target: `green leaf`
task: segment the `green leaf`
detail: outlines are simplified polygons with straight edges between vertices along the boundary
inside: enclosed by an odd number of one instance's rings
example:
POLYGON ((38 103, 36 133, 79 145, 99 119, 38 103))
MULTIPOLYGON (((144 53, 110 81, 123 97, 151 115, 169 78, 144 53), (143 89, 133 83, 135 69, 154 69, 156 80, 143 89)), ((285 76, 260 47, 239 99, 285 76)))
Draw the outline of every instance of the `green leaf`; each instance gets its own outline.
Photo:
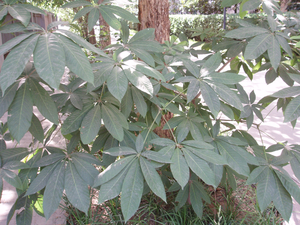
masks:
POLYGON ((111 148, 103 152, 106 154, 113 156, 132 155, 132 154, 136 155, 137 153, 137 151, 129 147, 121 146, 122 147, 117 147, 111 148))
POLYGON ((30 128, 31 124, 33 105, 30 93, 30 89, 28 88, 28 84, 26 81, 18 90, 14 100, 9 109, 8 114, 9 114, 8 121, 8 125, 11 135, 19 142, 28 130, 30 128))
POLYGON ((248 0, 243 6, 243 10, 248 11, 250 11, 256 9, 260 6, 261 2, 261 0, 248 0))
POLYGON ((218 52, 211 56, 203 65, 200 71, 201 77, 202 77, 209 74, 213 72, 218 68, 221 63, 222 59, 220 52, 218 52))
POLYGON ((80 126, 85 116, 90 110, 93 106, 94 105, 88 105, 84 106, 83 110, 77 110, 72 113, 64 122, 62 126, 62 127, 61 131, 63 135, 65 135, 73 132, 77 130, 80 126))
POLYGON ((157 162, 164 163, 172 163, 172 161, 170 161, 170 157, 167 156, 162 154, 161 152, 157 152, 149 150, 147 151, 145 151, 140 154, 150 160, 157 162))
POLYGON ((89 33, 93 28, 95 24, 96 26, 96 23, 99 19, 100 14, 99 9, 95 7, 96 8, 94 8, 89 12, 88 19, 88 27, 89 33))
POLYGON ((204 82, 200 81, 200 89, 205 102, 211 111, 216 118, 220 110, 220 103, 219 99, 217 95, 209 85, 208 85, 204 82))
POLYGON ((131 87, 133 100, 139 113, 145 118, 146 117, 147 109, 147 105, 144 99, 144 98, 138 89, 134 87, 131 87))
POLYGON ((31 92, 31 97, 33 101, 34 105, 36 105, 38 109, 41 113, 47 119, 55 124, 59 124, 58 117, 58 113, 54 102, 47 92, 37 81, 33 79, 29 79, 29 84, 31 92))
POLYGON ((74 93, 71 93, 70 96, 70 100, 73 106, 77 108, 78 109, 82 110, 83 104, 82 100, 80 96, 74 93))
POLYGON ((106 6, 102 5, 99 9, 101 14, 104 19, 108 24, 110 26, 114 29, 116 30, 120 30, 121 28, 121 24, 120 22, 114 14, 114 11, 111 10, 109 6, 106 6))
POLYGON ((0 152, 0 157, 1 155, 3 165, 4 165, 8 162, 12 161, 21 160, 26 156, 30 154, 30 153, 27 148, 14 148, 10 149, 2 150, 0 152))
POLYGON ((121 102, 121 101, 125 94, 127 90, 128 85, 128 81, 125 75, 123 70, 118 66, 115 66, 112 70, 110 75, 108 76, 107 83, 108 88, 111 94, 121 102))
POLYGON ((34 164, 33 163, 32 167, 42 167, 50 165, 56 163, 58 161, 60 161, 66 157, 67 156, 63 153, 52 153, 51 155, 47 155, 43 157, 34 164))
POLYGON ((217 146, 221 154, 226 160, 228 163, 228 165, 238 173, 245 176, 248 176, 250 172, 249 169, 247 162, 246 162, 242 156, 232 149, 232 146, 222 141, 217 141, 217 146))
POLYGON ((29 24, 31 18, 31 14, 20 5, 15 5, 11 6, 7 6, 9 14, 14 18, 22 22, 23 25, 26 26, 29 24))
POLYGON ((296 119, 300 116, 300 96, 298 96, 295 98, 290 102, 289 103, 286 108, 284 116, 284 122, 288 122, 292 121, 296 119))
POLYGON ((244 55, 245 59, 255 59, 259 57, 261 55, 269 48, 270 44, 271 42, 272 44, 273 34, 268 33, 270 34, 262 34, 255 37, 249 42, 245 50, 245 54, 244 55))
POLYGON ((66 66, 73 72, 78 76, 84 80, 91 83, 92 85, 94 82, 94 77, 93 73, 92 68, 86 56, 79 46, 77 45, 72 41, 70 39, 60 35, 59 37, 61 45, 63 46, 65 52, 66 60, 66 66))
POLYGON ((295 182, 288 174, 282 173, 277 170, 274 170, 277 176, 286 190, 287 190, 299 204, 300 200, 300 190, 298 186, 295 182))
POLYGON ((3 63, 1 70, 0 77, 0 85, 3 93, 11 84, 13 84, 14 83, 16 79, 20 76, 23 71, 33 52, 37 42, 39 35, 33 35, 25 40, 20 44, 15 47, 15 48, 11 50, 9 54, 3 63))
POLYGON ((185 159, 182 155, 182 153, 180 149, 178 148, 176 148, 173 155, 171 159, 171 166, 170 164, 171 171, 174 177, 181 187, 183 189, 186 185, 188 182, 190 174, 189 169, 189 167, 185 159))
POLYGON ((10 105, 14 99, 14 98, 16 94, 19 83, 17 82, 13 84, 5 91, 5 92, 3 96, 2 95, 1 88, 0 91, 0 119, 8 109, 10 105))
POLYGON ((226 84, 235 84, 240 82, 244 80, 247 77, 234 73, 229 73, 223 72, 225 73, 211 73, 207 76, 204 78, 208 78, 211 79, 216 82, 226 84))
POLYGON ((164 186, 160 177, 153 166, 152 166, 151 162, 147 161, 144 157, 140 157, 140 163, 143 174, 146 181, 151 190, 159 197, 166 202, 166 195, 164 186))
POLYGON ((31 126, 29 127, 29 131, 38 141, 42 143, 44 139, 44 133, 43 128, 40 121, 39 120, 35 115, 34 113, 32 116, 31 126))
MULTIPOLYGON (((229 38, 240 39, 248 38, 256 36, 261 34, 268 33, 269 33, 269 30, 261 27, 255 26, 254 28, 254 26, 250 28, 248 27, 244 27, 236 29, 233 30, 226 33, 225 37, 229 38)), ((250 0, 249 2, 251 2, 250 0)))
POLYGON ((18 189, 22 189, 22 185, 23 186, 21 181, 17 174, 16 174, 13 172, 9 170, 3 169, 1 169, 1 177, 8 183, 18 189))
POLYGON ((196 97, 200 90, 200 81, 198 80, 197 80, 190 82, 190 83, 188 87, 187 94, 187 101, 188 101, 187 103, 191 102, 196 97))
POLYGON ((45 34, 40 36, 35 49, 34 54, 34 64, 38 74, 44 80, 52 87, 57 89, 59 88, 60 80, 64 73, 65 69, 65 53, 61 45, 55 35, 50 33, 51 34, 45 34))
POLYGON ((292 199, 290 195, 284 187, 278 177, 275 174, 274 178, 275 182, 275 192, 273 197, 273 201, 274 205, 284 219, 284 220, 289 221, 292 212, 293 206, 292 199))
POLYGON ((94 164, 98 166, 101 165, 101 162, 91 154, 87 153, 79 152, 74 152, 76 153, 72 153, 71 156, 73 158, 79 158, 79 159, 89 163, 92 164, 94 164))
POLYGON ((124 171, 124 168, 131 163, 133 159, 137 156, 133 155, 121 159, 108 166, 105 170, 98 175, 95 179, 93 187, 97 187, 106 183, 112 179, 116 176, 122 171, 124 171))
POLYGON ((270 59, 272 65, 275 71, 278 67, 280 63, 281 59, 281 53, 280 46, 275 36, 272 36, 272 37, 269 44, 268 51, 268 55, 270 59))
POLYGON ((80 176, 76 170, 75 166, 74 165, 71 161, 69 161, 65 172, 65 181, 64 185, 66 194, 68 198, 68 199, 73 206, 87 214, 90 204, 90 200, 89 191, 88 187, 86 183, 80 176))
POLYGON ((29 195, 35 194, 36 193, 45 187, 51 175, 58 164, 59 163, 55 163, 55 164, 50 165, 41 170, 41 171, 37 177, 32 181, 28 189, 27 188, 26 196, 29 195))
POLYGON ((191 59, 186 59, 182 58, 181 61, 182 59, 183 64, 192 74, 193 75, 197 78, 200 76, 200 71, 197 64, 190 60, 191 59))
POLYGON ((45 189, 44 194, 43 203, 43 207, 44 213, 46 220, 48 220, 52 214, 56 211, 60 204, 61 198, 64 190, 65 170, 65 162, 62 162, 57 165, 53 171, 53 174, 50 176, 45 189))
POLYGON ((106 201, 114 198, 120 194, 122 187, 123 182, 125 178, 126 174, 128 170, 128 167, 127 167, 123 170, 116 176, 106 183, 101 186, 99 193, 98 203, 100 204, 106 201))
MULTIPOLYGON (((104 57, 108 57, 106 53, 105 53, 101 50, 85 40, 85 39, 78 35, 71 32, 67 30, 57 30, 67 36, 75 42, 83 47, 104 57)), ((87 8, 92 8, 90 7, 89 7, 87 8)))
POLYGON ((126 10, 120 7, 112 5, 105 5, 100 7, 103 9, 108 9, 108 7, 110 11, 115 14, 121 17, 121 18, 126 20, 129 21, 136 23, 139 23, 139 20, 132 14, 126 10))
POLYGON ((81 124, 80 134, 81 140, 83 143, 84 144, 88 144, 92 141, 93 141, 95 137, 96 137, 101 126, 101 114, 100 107, 101 106, 97 105, 87 113, 83 120, 81 124))
POLYGON ((73 22, 78 19, 84 16, 90 12, 93 8, 94 7, 91 7, 87 6, 89 7, 85 7, 78 11, 74 17, 72 22, 73 22))
POLYGON ((20 4, 21 7, 26 9, 28 11, 33 13, 46 15, 46 12, 43 10, 37 7, 30 4, 20 4))
POLYGON ((65 4, 62 6, 60 7, 65 8, 74 8, 82 6, 92 5, 91 2, 90 2, 83 0, 78 0, 70 2, 69 2, 65 4))
POLYGON ((213 89, 219 96, 221 98, 234 107, 242 111, 243 111, 243 107, 242 103, 236 93, 235 93, 229 88, 225 85, 218 83, 215 83, 211 84, 211 86, 213 89))
POLYGON ((283 37, 279 35, 275 35, 275 39, 276 38, 278 42, 286 53, 288 53, 289 56, 293 57, 293 54, 291 48, 288 43, 286 39, 283 37))
POLYGON ((2 55, 13 48, 14 47, 20 43, 27 38, 34 34, 35 33, 29 33, 27 34, 22 34, 8 41, 1 45, 0 46, 0 55, 2 55))
POLYGON ((201 197, 200 197, 202 194, 198 188, 199 187, 195 184, 193 182, 190 186, 190 199, 192 206, 192 207, 194 211, 197 215, 197 216, 201 218, 203 213, 203 203, 201 197))
POLYGON ((24 25, 20 23, 14 23, 10 24, 3 26, 0 28, 0 32, 4 34, 5 33, 9 33, 22 32, 27 28, 25 27, 24 26, 24 25))
POLYGON ((235 4, 237 4, 241 2, 243 0, 223 0, 221 4, 221 7, 229 7, 235 4))
MULTIPOLYGON (((172 145, 170 146, 175 146, 175 142, 169 139, 165 138, 157 138, 152 140, 151 139, 151 143, 161 146, 167 146, 172 145)), ((174 118, 176 118, 175 116, 174 118)), ((170 122, 169 120, 168 122, 170 122)))
POLYGON ((278 91, 271 95, 272 97, 281 98, 285 98, 292 97, 296 95, 300 94, 300 86, 294 86, 286 88, 285 88, 279 91, 278 91))
POLYGON ((265 177, 261 179, 257 186, 257 198, 260 208, 261 212, 266 209, 266 208, 270 203, 276 196, 274 195, 279 193, 276 193, 276 184, 272 169, 267 169, 266 174, 265 172, 265 177))
POLYGON ((214 174, 207 163, 203 160, 198 157, 190 151, 188 151, 188 150, 184 148, 182 149, 185 157, 185 159, 188 165, 194 173, 206 183, 209 185, 212 185, 215 189, 218 185, 215 180, 214 174))
POLYGON ((137 88, 142 91, 152 96, 153 94, 153 88, 152 84, 148 78, 144 75, 137 71, 135 71, 127 69, 128 70, 124 70, 124 72, 129 81, 137 88))
POLYGON ((199 157, 203 159, 208 162, 218 165, 226 165, 227 163, 225 159, 220 155, 211 150, 207 150, 201 149, 192 148, 185 146, 185 148, 189 150, 199 157))
POLYGON ((140 167, 138 159, 137 159, 135 160, 134 160, 129 169, 127 173, 122 186, 121 205, 122 214, 123 214, 125 222, 127 222, 134 214, 137 210, 140 204, 141 198, 143 193, 144 183, 143 175, 140 167))
POLYGON ((4 16, 6 16, 8 11, 6 6, 0 6, 0 20, 2 20, 4 16))
POLYGON ((102 105, 101 108, 102 114, 102 118, 106 128, 112 135, 115 138, 120 141, 122 141, 124 137, 124 134, 122 126, 119 122, 120 122, 119 119, 115 113, 114 115, 114 111, 110 110, 112 109, 104 105, 102 105))
POLYGON ((95 177, 99 174, 97 169, 92 165, 84 160, 83 160, 79 157, 72 157, 72 161, 78 173, 85 182, 90 186, 92 186, 94 183, 95 177))
POLYGON ((268 168, 267 166, 260 166, 256 168, 251 172, 251 173, 247 180, 246 184, 248 185, 253 184, 260 182, 260 180, 264 179, 264 178, 266 175, 268 168))
POLYGON ((131 43, 141 41, 153 41, 155 37, 155 29, 153 28, 146 28, 148 29, 144 29, 138 32, 130 39, 128 43, 130 44, 131 43))
MULTIPOLYGON (((31 224, 32 222, 33 209, 29 204, 31 203, 26 203, 25 205, 25 209, 24 209, 19 213, 17 213, 16 217, 16 221, 18 225, 24 225, 31 224)), ((27 201, 29 201, 28 197, 26 200, 27 201)))
POLYGON ((134 41, 136 42, 132 42, 129 44, 128 45, 129 48, 134 51, 135 50, 142 50, 148 52, 155 52, 160 53, 164 51, 164 50, 158 42, 152 41, 134 41))

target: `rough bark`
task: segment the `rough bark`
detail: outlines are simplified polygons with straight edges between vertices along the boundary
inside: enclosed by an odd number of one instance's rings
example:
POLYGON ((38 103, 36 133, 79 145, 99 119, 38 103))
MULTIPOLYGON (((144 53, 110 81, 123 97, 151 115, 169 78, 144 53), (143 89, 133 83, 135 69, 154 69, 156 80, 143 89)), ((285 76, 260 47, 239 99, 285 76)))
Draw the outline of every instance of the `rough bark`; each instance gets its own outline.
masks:
POLYGON ((163 41, 169 40, 170 29, 169 12, 169 4, 168 0, 139 0, 139 19, 140 23, 139 26, 139 30, 142 30, 148 28, 155 28, 155 38, 158 42, 163 43, 165 42, 163 41))
POLYGON ((280 7, 282 12, 286 12, 288 10, 286 10, 288 6, 288 4, 292 1, 290 0, 281 0, 280 3, 280 7))
MULTIPOLYGON (((111 44, 110 27, 106 22, 102 16, 101 13, 99 19, 100 29, 100 33, 99 40, 100 38, 99 44, 101 49, 103 49, 111 44)), ((100 4, 105 0, 99 0, 98 3, 99 4, 100 4)))

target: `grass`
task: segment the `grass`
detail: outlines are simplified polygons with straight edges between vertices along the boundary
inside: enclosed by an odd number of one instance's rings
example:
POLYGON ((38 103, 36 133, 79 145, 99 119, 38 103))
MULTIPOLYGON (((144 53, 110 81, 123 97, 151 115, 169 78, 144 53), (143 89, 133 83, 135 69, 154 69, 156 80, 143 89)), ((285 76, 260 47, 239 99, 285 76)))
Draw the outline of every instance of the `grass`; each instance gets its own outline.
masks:
MULTIPOLYGON (((172 203, 166 204, 153 194, 144 195, 137 213, 125 224, 130 225, 136 224, 143 225, 158 225, 162 224, 167 225, 241 225, 245 224, 258 225, 278 225, 284 222, 274 206, 271 206, 261 213, 256 203, 255 186, 246 186, 243 180, 237 180, 237 187, 234 192, 231 188, 218 188, 216 193, 211 189, 212 204, 205 205, 202 218, 197 217, 191 206, 186 205, 178 210, 172 203)), ((97 204, 97 193, 91 194, 91 206, 87 215, 70 205, 66 197, 64 200, 64 206, 62 206, 66 211, 68 215, 67 222, 68 225, 83 225, 87 224, 92 225, 110 224, 119 225, 125 225, 121 210, 119 198, 108 201, 100 205, 97 204)), ((173 193, 168 193, 169 203, 175 197, 173 193)))

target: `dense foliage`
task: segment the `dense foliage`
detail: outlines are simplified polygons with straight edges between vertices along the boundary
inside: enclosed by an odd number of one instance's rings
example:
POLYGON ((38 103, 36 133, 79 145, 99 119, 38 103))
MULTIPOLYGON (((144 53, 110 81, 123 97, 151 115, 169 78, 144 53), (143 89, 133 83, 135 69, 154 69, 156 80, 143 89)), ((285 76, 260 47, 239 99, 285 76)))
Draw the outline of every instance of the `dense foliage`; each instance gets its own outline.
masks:
MULTIPOLYGON (((91 30, 101 14, 110 26, 120 31, 120 42, 111 46, 109 53, 105 53, 72 32, 56 28, 64 22, 54 22, 45 29, 36 24, 30 22, 30 12, 39 13, 43 11, 29 4, 18 4, 18 0, 4 0, 0 6, 0 21, 9 13, 18 23, 0 25, 1 33, 24 33, 0 46, 0 55, 9 52, 2 66, 0 76, 0 118, 8 111, 8 120, 0 128, 0 189, 2 193, 3 179, 15 187, 19 196, 8 216, 8 223, 16 210, 23 209, 17 215, 17 224, 31 224, 33 209, 48 218, 58 209, 63 192, 74 207, 86 213, 89 209, 91 188, 99 190, 99 204, 119 196, 124 220, 128 221, 138 208, 143 195, 151 191, 163 200, 167 201, 166 191, 176 193, 176 201, 179 208, 190 203, 197 215, 202 217, 203 205, 211 201, 205 185, 215 188, 227 181, 234 187, 236 176, 247 180, 247 184, 257 184, 257 199, 261 212, 272 202, 285 220, 289 220, 292 210, 292 197, 300 203, 300 189, 283 167, 290 163, 296 176, 300 180, 300 145, 287 143, 275 143, 271 146, 262 146, 246 131, 236 129, 235 122, 245 122, 249 129, 253 123, 254 114, 263 121, 261 110, 272 101, 277 101, 277 108, 284 111, 284 121, 295 125, 300 114, 300 92, 299 49, 299 15, 291 14, 287 17, 283 16, 275 0, 243 0, 243 10, 249 11, 261 6, 267 15, 266 19, 256 24, 237 18, 238 28, 230 31, 216 41, 203 45, 197 42, 190 47, 186 37, 182 34, 179 40, 173 36, 162 45, 154 41, 154 29, 148 29, 137 32, 132 38, 129 34, 128 21, 137 22, 136 18, 124 9, 110 3, 114 1, 106 0, 101 4, 80 0, 67 3, 63 8, 84 6, 75 16, 75 20, 88 13, 88 25, 91 30), (253 91, 248 95, 239 83, 246 78, 238 73, 242 67, 251 79, 256 72, 266 70, 266 82, 270 83, 277 79, 281 79, 289 86, 257 102, 253 91), (29 130, 34 139, 28 148, 6 148, 6 141, 13 137, 18 143, 29 130), (48 144, 59 130, 67 141, 67 147, 54 147, 48 144), (170 138, 159 136, 153 131, 162 125, 170 138), (69 70, 72 78, 66 83, 61 82, 66 66, 69 70), (43 130, 44 119, 51 123, 50 128, 43 130), (94 57, 88 59, 83 49, 93 53, 94 57), (282 150, 280 157, 269 154, 277 150, 282 150), (170 113, 175 116, 169 120, 164 116, 170 113), (33 111, 34 105, 42 116, 38 117, 37 111, 33 111), (228 128, 226 134, 222 132, 224 126, 228 128), (190 60, 191 55, 200 60, 190 60), (35 207, 42 202, 44 207, 35 207), (225 69, 230 63, 230 71, 225 69), (12 170, 20 170, 17 175, 12 170)), ((224 0, 224 7, 242 1, 224 0)))

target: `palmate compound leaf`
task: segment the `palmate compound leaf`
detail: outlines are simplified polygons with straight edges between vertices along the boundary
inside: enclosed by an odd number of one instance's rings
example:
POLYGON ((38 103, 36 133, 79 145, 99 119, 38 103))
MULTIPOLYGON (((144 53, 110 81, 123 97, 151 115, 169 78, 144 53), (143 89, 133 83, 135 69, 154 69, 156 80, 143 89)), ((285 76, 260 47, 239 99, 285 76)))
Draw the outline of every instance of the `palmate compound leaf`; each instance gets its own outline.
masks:
POLYGON ((33 52, 35 48, 39 35, 35 34, 27 38, 14 48, 12 49, 3 63, 1 70, 0 77, 0 84, 3 94, 7 88, 12 84, 14 83, 16 79, 20 76, 23 71, 33 52))
POLYGON ((183 157, 181 150, 178 148, 176 148, 171 159, 171 163, 172 162, 170 166, 171 171, 174 177, 181 187, 183 189, 186 185, 188 182, 190 175, 189 167, 186 161, 185 157, 183 157))
POLYGON ((133 161, 133 162, 130 166, 123 183, 122 185, 121 206, 122 213, 126 222, 132 217, 137 210, 140 204, 141 198, 143 193, 144 185, 144 179, 138 159, 137 159, 133 161))
POLYGON ((34 64, 37 72, 41 78, 49 84, 52 88, 59 89, 60 80, 64 73, 65 69, 65 53, 62 46, 57 38, 55 34, 49 33, 45 33, 47 34, 40 35, 34 53, 34 64))
POLYGON ((19 142, 28 130, 30 128, 31 124, 33 105, 28 82, 24 82, 21 86, 17 92, 17 93, 13 102, 9 108, 8 115, 9 113, 8 121, 8 125, 11 135, 19 142))
POLYGON ((166 195, 164 186, 160 176, 159 175, 153 166, 148 160, 143 157, 140 157, 140 164, 143 174, 144 177, 150 189, 159 197, 166 202, 166 195))
POLYGON ((88 144, 96 137, 101 126, 101 110, 99 105, 97 105, 87 113, 83 120, 81 124, 80 134, 81 140, 83 143, 84 144, 88 144))
POLYGON ((36 105, 38 109, 44 117, 50 121, 55 124, 58 124, 58 113, 54 102, 48 93, 36 80, 29 78, 28 80, 30 85, 31 95, 34 105, 36 105))
POLYGON ((66 61, 66 65, 71 71, 84 80, 92 84, 94 84, 94 76, 91 65, 90 64, 87 57, 86 56, 79 46, 72 41, 68 38, 60 34, 55 34, 58 38, 60 40, 60 44, 62 45, 65 52, 66 61))
POLYGON ((56 211, 59 206, 63 192, 64 188, 65 172, 65 162, 62 162, 57 165, 49 179, 47 183, 46 188, 44 193, 43 206, 44 213, 46 220, 48 220, 52 214, 56 211))
POLYGON ((69 161, 65 172, 65 181, 64 185, 66 194, 71 204, 78 209, 86 213, 87 214, 90 204, 90 199, 88 186, 78 173, 75 167, 73 162, 69 161))

